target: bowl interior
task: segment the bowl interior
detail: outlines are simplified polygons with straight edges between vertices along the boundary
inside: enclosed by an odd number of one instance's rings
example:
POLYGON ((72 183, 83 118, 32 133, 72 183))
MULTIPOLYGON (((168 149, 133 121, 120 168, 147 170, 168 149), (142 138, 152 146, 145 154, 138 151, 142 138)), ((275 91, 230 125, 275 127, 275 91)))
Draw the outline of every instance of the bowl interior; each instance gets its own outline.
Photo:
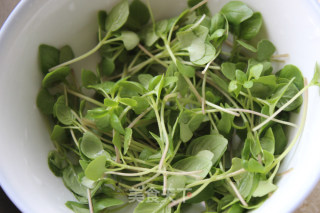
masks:
MULTIPOLYGON (((53 148, 50 140, 46 124, 35 104, 35 99, 40 86, 41 76, 38 66, 37 59, 38 44, 45 43, 57 46, 68 44, 72 47, 76 55, 80 55, 94 46, 95 42, 97 25, 96 20, 96 11, 103 9, 107 10, 117 1, 93 0, 50 0, 46 1, 38 0, 25 0, 19 4, 4 26, 0 35, 0 92, 1 102, 0 109, 2 113, 0 121, 0 181, 1 185, 21 211, 29 213, 52 212, 70 212, 63 204, 68 200, 74 200, 73 196, 64 186, 61 179, 55 177, 47 167, 47 152, 53 148)), ((273 0, 265 1, 245 0, 253 9, 261 12, 264 18, 264 29, 267 36, 276 45, 278 54, 289 53, 290 57, 286 62, 297 65, 308 79, 312 78, 315 62, 320 58, 320 13, 315 9, 316 1, 285 0, 281 1, 273 0)), ((294 168, 291 172, 279 179, 278 184, 279 188, 272 196, 257 212, 288 212, 294 209, 305 197, 310 191, 318 179, 320 168, 317 164, 320 160, 320 156, 317 152, 320 146, 317 142, 317 128, 320 124, 319 113, 320 101, 318 89, 313 88, 309 90, 308 112, 307 123, 301 139, 282 164, 281 171, 294 168)), ((156 18, 165 18, 176 15, 186 7, 186 0, 168 0, 156 1, 151 1, 156 18)), ((97 59, 95 55, 73 66, 76 71, 82 68, 94 70, 97 59)), ((214 12, 218 11, 228 1, 214 0, 209 0, 209 7, 214 12)), ((294 130, 289 133, 291 139, 295 132, 294 130)), ((294 119, 299 121, 299 115, 294 119)))

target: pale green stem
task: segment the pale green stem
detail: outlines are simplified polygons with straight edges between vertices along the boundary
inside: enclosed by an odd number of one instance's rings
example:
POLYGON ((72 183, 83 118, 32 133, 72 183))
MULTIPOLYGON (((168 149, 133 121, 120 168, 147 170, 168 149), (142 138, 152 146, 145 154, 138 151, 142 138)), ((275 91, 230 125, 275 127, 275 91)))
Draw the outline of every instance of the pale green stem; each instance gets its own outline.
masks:
POLYGON ((101 107, 105 107, 106 106, 102 103, 82 94, 69 89, 67 89, 67 92, 82 99, 94 104, 101 107))
POLYGON ((288 106, 294 101, 307 90, 308 90, 309 87, 313 85, 314 84, 309 84, 306 86, 301 90, 285 104, 282 106, 274 113, 268 118, 261 123, 257 126, 253 128, 253 131, 256 131, 272 120, 274 118, 288 106))
POLYGON ((208 101, 206 101, 206 103, 207 105, 212 107, 221 111, 235 116, 239 116, 239 114, 229 110, 229 109, 224 108, 212 103, 208 101))
MULTIPOLYGON (((109 32, 104 38, 104 39, 99 42, 94 48, 80 56, 71 60, 58 65, 49 69, 49 73, 50 72, 60 67, 69 65, 84 59, 85 58, 91 55, 97 51, 103 45, 107 43, 109 43, 114 41, 114 39, 110 39, 109 41, 105 41, 109 38, 110 34, 109 32)), ((119 40, 118 37, 117 39, 119 40)))
MULTIPOLYGON (((300 137, 304 129, 305 124, 307 115, 308 97, 308 88, 313 85, 312 83, 303 88, 307 89, 305 89, 299 90, 304 92, 304 96, 305 96, 302 118, 302 120, 299 128, 295 136, 289 145, 286 149, 280 156, 276 158, 272 164, 267 168, 267 172, 269 171, 281 161, 290 151, 296 143, 300 137)), ((297 95, 299 94, 298 92, 297 95)))

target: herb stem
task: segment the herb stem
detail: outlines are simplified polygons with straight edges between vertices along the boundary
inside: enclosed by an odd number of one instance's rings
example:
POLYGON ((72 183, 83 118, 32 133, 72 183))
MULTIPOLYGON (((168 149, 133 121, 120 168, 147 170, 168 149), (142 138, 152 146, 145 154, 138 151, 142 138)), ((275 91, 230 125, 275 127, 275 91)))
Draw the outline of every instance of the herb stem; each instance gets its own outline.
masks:
POLYGON ((87 188, 87 196, 89 208, 90 213, 94 213, 92 202, 91 196, 91 192, 89 188, 87 188))
POLYGON ((208 0, 204 0, 200 2, 191 8, 190 11, 191 12, 197 9, 208 2, 208 0))
POLYGON ((133 128, 135 124, 145 116, 152 108, 153 107, 150 107, 148 108, 133 120, 128 126, 128 128, 133 128))
POLYGON ((219 106, 208 101, 206 101, 206 103, 207 105, 219 110, 226 113, 236 116, 240 116, 239 114, 232 111, 227 108, 228 109, 219 106))
POLYGON ((74 63, 84 59, 85 58, 91 55, 97 51, 103 44, 106 44, 106 40, 109 38, 110 34, 110 32, 109 31, 106 35, 94 48, 87 52, 79 56, 78 57, 63 63, 53 67, 49 69, 49 73, 50 72, 60 67, 66 66, 74 63))
POLYGON ((67 88, 67 92, 82 99, 87 101, 91 103, 101 107, 105 107, 106 106, 102 103, 91 98, 80 93, 74 91, 67 88))
POLYGON ((151 53, 143 46, 140 44, 138 44, 138 47, 147 55, 155 61, 157 62, 166 68, 168 68, 168 65, 160 60, 160 59, 156 57, 151 53))
POLYGON ((274 118, 288 106, 294 101, 307 90, 308 90, 308 88, 314 84, 311 83, 307 85, 302 89, 286 103, 282 106, 268 118, 261 123, 257 126, 253 128, 253 131, 256 131, 272 120, 274 118))

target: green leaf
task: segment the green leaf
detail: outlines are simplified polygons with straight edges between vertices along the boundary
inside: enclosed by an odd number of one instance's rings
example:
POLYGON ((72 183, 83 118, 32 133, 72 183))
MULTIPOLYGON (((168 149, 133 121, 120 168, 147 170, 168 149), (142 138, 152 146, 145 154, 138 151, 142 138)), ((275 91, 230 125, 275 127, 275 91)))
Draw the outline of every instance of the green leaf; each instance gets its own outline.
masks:
POLYGON ((134 99, 137 103, 137 105, 132 107, 132 108, 136 114, 140 114, 146 110, 149 106, 149 104, 147 100, 145 100, 147 99, 142 97, 136 96, 131 98, 134 99))
POLYGON ((86 197, 87 193, 86 187, 84 187, 80 182, 78 174, 83 171, 81 169, 80 167, 71 168, 73 167, 68 167, 63 170, 62 178, 64 183, 66 187, 72 191, 74 193, 81 196, 86 197))
POLYGON ((125 129, 124 142, 124 154, 126 154, 130 146, 132 139, 132 130, 131 128, 127 128, 125 129))
POLYGON ((81 142, 80 145, 81 150, 84 155, 91 159, 94 159, 104 154, 104 151, 101 140, 95 135, 93 133, 89 132, 85 132, 84 134, 81 142))
POLYGON ((252 58, 248 60, 248 69, 249 71, 251 67, 257 64, 261 63, 263 66, 263 70, 261 74, 261 76, 267 76, 272 74, 272 72, 273 68, 270 61, 262 61, 260 62, 256 60, 253 58, 252 58))
POLYGON ((178 81, 178 77, 174 76, 169 76, 164 78, 164 83, 163 87, 166 87, 172 85, 172 84, 177 82, 178 81))
MULTIPOLYGON (((227 135, 231 132, 232 124, 234 119, 234 115, 229 114, 227 113, 221 112, 221 118, 218 122, 217 127, 220 133, 221 132, 225 136, 229 136, 227 135)), ((226 103, 226 108, 229 107, 226 103)))
POLYGON ((59 61, 60 64, 70 60, 74 58, 74 54, 71 47, 68 45, 63 46, 60 50, 59 61))
POLYGON ((261 61, 268 60, 269 60, 276 50, 275 46, 268 40, 262 40, 258 43, 257 52, 257 60, 261 61))
POLYGON ((65 128, 62 127, 58 125, 55 125, 50 136, 51 140, 54 141, 58 142, 59 143, 66 143, 68 140, 68 138, 65 128))
POLYGON ((48 155, 48 165, 53 174, 57 176, 57 177, 61 177, 63 173, 63 169, 67 167, 68 164, 67 163, 64 156, 58 152, 54 150, 55 151, 50 151, 48 155))
POLYGON ((58 49, 52 46, 44 44, 40 44, 42 45, 39 45, 38 54, 40 65, 41 70, 43 74, 49 73, 48 72, 48 70, 53 67, 59 64, 60 52, 58 49))
POLYGON ((244 168, 248 171, 254 173, 265 173, 265 169, 259 162, 252 158, 250 158, 249 161, 244 164, 244 168))
POLYGON ((253 84, 253 82, 251 81, 245 81, 243 85, 243 87, 248 89, 252 88, 253 84))
POLYGON ((193 133, 190 129, 188 124, 181 122, 180 123, 180 138, 183 142, 187 142, 192 138, 193 134, 193 133))
POLYGON ((240 38, 247 40, 249 40, 255 37, 260 31, 262 24, 262 17, 261 13, 257 12, 255 12, 251 17, 240 24, 240 38))
POLYGON ((249 78, 250 80, 253 76, 255 79, 258 79, 260 76, 263 70, 263 65, 261 64, 257 64, 255 65, 254 65, 250 68, 249 73, 250 71, 249 78))
POLYGON ((95 181, 101 178, 106 171, 107 171, 106 167, 107 157, 106 155, 101 155, 89 163, 85 171, 85 176, 90 179, 95 181))
POLYGON ((112 139, 112 142, 120 151, 122 147, 122 143, 119 132, 115 131, 112 139))
POLYGON ((97 77, 92 71, 88 70, 82 69, 81 74, 81 78, 82 86, 86 87, 84 88, 89 88, 89 86, 94 85, 96 85, 98 83, 98 79, 97 77))
POLYGON ((228 142, 226 138, 219 134, 213 134, 211 135, 205 135, 197 138, 191 141, 190 145, 188 146, 187 151, 186 153, 190 155, 195 155, 204 150, 208 150, 212 152, 214 154, 212 160, 212 164, 214 165, 218 162, 225 152, 226 151, 228 142))
MULTIPOLYGON (((195 156, 188 157, 184 159, 180 160, 173 165, 173 169, 174 168, 184 171, 202 171, 196 175, 202 178, 205 178, 209 172, 213 164, 212 163, 212 159, 214 156, 215 155, 211 152, 207 150, 201 150, 203 151, 199 151, 195 156)), ((189 182, 193 180, 195 179, 193 179, 188 181, 186 182, 189 182)))
POLYGON ((51 95, 47 89, 43 88, 41 88, 37 96, 36 103, 37 106, 41 113, 46 114, 44 115, 49 115, 53 113, 53 106, 55 102, 55 98, 51 95))
POLYGON ((121 37, 120 37, 123 42, 123 43, 125 47, 127 51, 128 49, 128 51, 133 49, 138 45, 140 40, 137 34, 131 31, 122 31, 121 33, 121 37))
POLYGON ((288 141, 284 131, 281 125, 279 124, 275 124, 272 128, 275 140, 275 150, 274 154, 277 155, 281 154, 285 149, 285 148, 287 145, 288 141))
POLYGON ((51 72, 46 74, 42 81, 42 85, 44 88, 48 88, 53 86, 58 83, 62 82, 70 73, 70 68, 68 67, 60 67, 51 72))
POLYGON ((146 46, 151 47, 160 37, 156 34, 152 25, 148 26, 150 27, 143 28, 142 32, 141 32, 140 36, 146 45, 146 46))
POLYGON ((106 116, 106 114, 110 113, 108 112, 109 111, 105 109, 105 108, 97 107, 99 108, 95 108, 91 110, 88 110, 87 112, 87 116, 89 116, 91 118, 100 118, 106 116))
POLYGON ((118 106, 118 102, 110 99, 109 98, 105 98, 104 101, 104 105, 108 107, 117 107, 118 106))
POLYGON ((236 203, 232 205, 225 213, 242 213, 244 212, 244 208, 238 203, 236 203))
POLYGON ((125 133, 120 120, 118 116, 114 113, 111 113, 110 120, 111 126, 117 131, 122 134, 124 134, 125 133))
POLYGON ((268 180, 260 180, 258 185, 256 189, 253 194, 253 197, 262 197, 269 194, 270 193, 276 190, 278 187, 268 180))
POLYGON ((243 2, 237 1, 233 1, 229 2, 222 7, 221 11, 226 17, 229 22, 235 25, 238 25, 248 19, 253 15, 253 11, 245 4, 243 2))
POLYGON ((95 90, 103 94, 110 94, 112 93, 112 89, 114 88, 115 83, 110 81, 106 81, 100 84, 92 85, 90 85, 87 87, 95 90))
POLYGON ((190 78, 193 77, 194 77, 195 73, 195 69, 191 66, 186 65, 182 64, 179 60, 177 60, 177 64, 176 65, 179 72, 183 75, 190 78))
POLYGON ((205 27, 200 25, 201 26, 199 26, 192 30, 190 30, 190 28, 184 31, 177 32, 177 37, 180 42, 181 49, 182 48, 187 48, 192 45, 192 44, 196 39, 199 43, 200 42, 204 43, 207 37, 209 32, 208 28, 205 27))
POLYGON ((139 76, 138 74, 138 79, 140 83, 144 86, 144 88, 148 89, 150 81, 152 80, 153 76, 149 74, 140 74, 139 76))
POLYGON ((125 105, 133 107, 137 106, 137 104, 138 104, 136 100, 129 98, 121 98, 120 97, 119 102, 125 105))
POLYGON ((67 201, 65 205, 75 213, 90 213, 89 210, 89 209, 87 204, 83 204, 72 201, 67 201))
POLYGON ((191 131, 193 132, 199 128, 205 117, 205 115, 201 114, 196 114, 192 115, 192 118, 188 121, 188 125, 191 131))
POLYGON ((263 76, 257 79, 252 79, 253 85, 251 89, 250 87, 250 91, 253 96, 265 99, 269 97, 273 94, 276 89, 276 78, 274 75, 271 75, 267 76, 263 76))
POLYGON ((96 199, 96 198, 92 200, 93 207, 96 212, 98 212, 107 208, 110 207, 116 206, 124 204, 124 201, 120 200, 121 199, 111 198, 100 198, 96 199))
POLYGON ((98 130, 106 132, 112 131, 112 128, 110 122, 110 113, 107 113, 102 116, 100 116, 94 119, 96 127, 98 128, 98 130))
POLYGON ((221 78, 217 75, 213 73, 210 72, 210 75, 211 79, 217 86, 223 90, 223 91, 228 92, 228 84, 225 80, 221 78))
POLYGON ((133 213, 171 213, 171 209, 168 204, 170 202, 169 198, 163 198, 159 196, 160 197, 148 197, 138 204, 134 210, 133 213))
POLYGON ((271 153, 272 154, 274 154, 275 146, 275 140, 272 129, 271 128, 267 128, 269 129, 265 132, 264 136, 260 139, 261 146, 262 148, 263 149, 271 153))
POLYGON ((266 168, 267 167, 271 166, 271 165, 274 161, 274 157, 273 153, 271 153, 265 150, 263 150, 263 162, 266 168))
POLYGON ((225 29, 218 29, 215 31, 214 32, 210 37, 210 40, 217 41, 217 40, 225 35, 226 31, 225 29))
POLYGON ((75 119, 73 114, 72 114, 71 110, 67 105, 66 107, 65 96, 63 95, 59 97, 54 105, 54 113, 55 115, 61 123, 67 125, 71 125, 75 119))
POLYGON ((221 70, 224 76, 230 80, 235 80, 236 76, 236 65, 234 63, 228 62, 224 62, 226 63, 222 63, 221 68, 221 70))
POLYGON ((122 27, 126 22, 128 18, 129 14, 129 5, 127 0, 122 0, 122 1, 112 8, 106 20, 106 24, 105 29, 108 31, 112 32, 116 31, 122 27))
POLYGON ((223 15, 219 12, 217 13, 213 16, 212 16, 211 20, 211 24, 209 32, 210 32, 210 34, 214 33, 216 30, 220 29, 224 29, 225 27, 226 21, 223 15))
MULTIPOLYGON (((216 56, 215 57, 216 53, 216 50, 214 46, 210 43, 209 42, 205 42, 204 45, 204 51, 205 49, 203 56, 200 58, 196 60, 192 60, 190 61, 197 65, 204 65, 208 63, 213 60, 216 56)), ((196 52, 193 52, 193 54, 196 54, 196 52)))
MULTIPOLYGON (((290 84, 289 86, 284 93, 281 98, 277 103, 276 106, 279 108, 283 106, 285 104, 299 92, 298 88, 293 84, 290 84)), ((296 109, 302 105, 303 100, 302 96, 300 96, 295 100, 288 106, 283 110, 285 111, 291 111, 296 109)), ((279 89, 281 90, 281 87, 286 85, 285 83, 279 85, 280 87, 279 89)))
POLYGON ((253 186, 254 182, 254 174, 249 172, 247 173, 240 179, 238 188, 241 195, 245 198, 249 196, 253 186))
POLYGON ((132 81, 123 81, 119 83, 119 86, 124 88, 135 92, 141 94, 143 94, 144 90, 144 88, 140 83, 132 81))
POLYGON ((100 30, 105 31, 106 29, 105 30, 106 22, 107 15, 106 11, 104 11, 100 10, 99 12, 98 10, 98 16, 97 14, 98 18, 98 22, 100 30))
POLYGON ((99 65, 100 71, 103 75, 108 76, 109 76, 113 73, 115 69, 115 65, 112 59, 107 57, 103 57, 99 65))
POLYGON ((151 132, 149 132, 152 137, 156 140, 159 145, 160 149, 163 150, 164 144, 164 143, 159 136, 150 131, 151 132))
POLYGON ((147 24, 150 18, 150 14, 148 9, 146 5, 142 2, 139 0, 134 0, 130 3, 129 10, 129 16, 127 20, 126 25, 127 26, 131 29, 137 30, 141 28, 143 25, 147 24))
POLYGON ((240 40, 236 40, 238 44, 242 46, 244 48, 250 51, 255 53, 256 51, 257 53, 257 49, 251 45, 240 40))
POLYGON ((228 90, 229 92, 233 92, 237 90, 238 88, 239 90, 238 82, 234 80, 233 80, 231 81, 230 82, 228 88, 228 90))
POLYGON ((186 181, 186 177, 184 176, 170 176, 167 181, 167 190, 171 193, 175 193, 183 191, 185 186, 186 181))
POLYGON ((155 76, 150 80, 148 89, 149 91, 154 90, 161 80, 162 79, 162 75, 158 75, 156 76, 155 76))
POLYGON ((302 74, 298 67, 295 66, 290 64, 291 65, 286 65, 284 68, 279 71, 279 77, 281 78, 285 78, 289 80, 292 80, 290 79, 294 78, 293 82, 298 89, 299 90, 301 90, 304 86, 304 79, 302 74))

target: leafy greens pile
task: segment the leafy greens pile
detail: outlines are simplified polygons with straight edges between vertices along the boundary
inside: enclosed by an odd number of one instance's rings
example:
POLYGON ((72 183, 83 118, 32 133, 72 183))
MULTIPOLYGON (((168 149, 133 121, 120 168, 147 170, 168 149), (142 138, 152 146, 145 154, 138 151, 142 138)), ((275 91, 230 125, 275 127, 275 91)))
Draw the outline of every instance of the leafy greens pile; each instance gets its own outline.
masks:
POLYGON ((257 37, 263 23, 261 13, 255 12, 241 1, 232 1, 223 6, 222 10, 212 16, 205 1, 188 0, 188 8, 176 17, 155 21, 149 3, 145 4, 138 0, 122 0, 108 12, 98 11, 98 44, 91 50, 75 59, 71 47, 67 45, 59 49, 45 44, 39 45, 39 60, 43 74, 42 87, 37 97, 37 105, 40 111, 48 117, 52 126, 51 137, 56 149, 49 153, 48 162, 50 168, 55 175, 62 178, 66 187, 74 194, 79 202, 69 201, 65 204, 76 213, 93 212, 107 212, 125 207, 129 203, 122 198, 132 196, 139 202, 133 212, 181 212, 192 204, 202 202, 206 212, 241 212, 259 207, 277 188, 274 181, 280 162, 298 139, 303 127, 306 111, 304 106, 302 122, 293 141, 287 146, 286 126, 298 127, 289 121, 290 112, 297 112, 303 102, 302 94, 312 85, 319 85, 319 68, 310 84, 306 85, 299 69, 293 65, 287 65, 277 72, 273 72, 272 62, 278 63, 280 55, 274 55, 276 49, 269 40, 260 40, 253 46, 251 40, 257 37), (70 65, 98 51, 102 57, 95 72, 85 69, 81 70, 81 86, 77 81, 70 65))

